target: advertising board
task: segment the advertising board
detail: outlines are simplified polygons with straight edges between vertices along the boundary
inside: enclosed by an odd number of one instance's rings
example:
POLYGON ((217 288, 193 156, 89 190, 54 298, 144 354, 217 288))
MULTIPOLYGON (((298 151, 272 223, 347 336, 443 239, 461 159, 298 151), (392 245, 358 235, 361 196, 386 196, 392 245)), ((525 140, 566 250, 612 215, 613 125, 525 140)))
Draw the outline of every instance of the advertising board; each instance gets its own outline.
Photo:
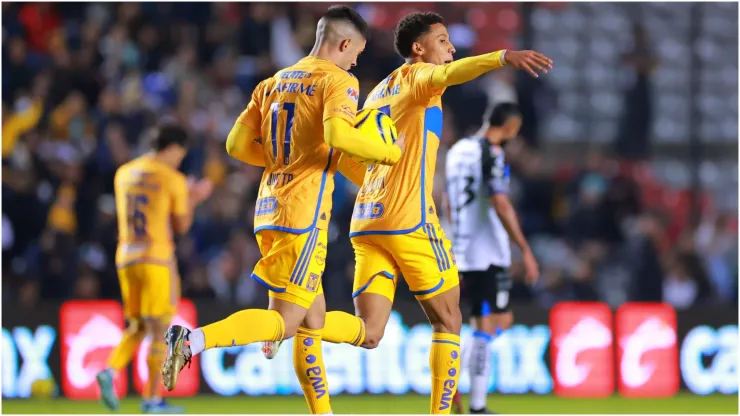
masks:
MULTIPOLYGON (((95 383, 90 384, 91 375, 104 366, 108 354, 122 334, 124 325, 119 303, 95 300, 93 304, 74 302, 44 305, 33 311, 21 314, 3 311, 3 398, 29 398, 32 381, 52 377, 61 387, 61 393, 71 398, 92 399, 97 397, 95 383)), ((656 364, 656 355, 674 354, 674 347, 641 347, 636 354, 632 345, 619 340, 639 332, 644 315, 609 311, 613 324, 603 326, 612 329, 612 346, 611 364, 602 365, 604 385, 623 394, 649 396, 672 394, 677 385, 696 394, 737 394, 737 311, 729 308, 704 308, 678 312, 674 316, 676 358, 656 364), (649 393, 633 391, 636 386, 668 386, 649 393), (645 384, 636 383, 650 373, 645 384)), ((430 383, 428 356, 432 331, 415 303, 399 303, 391 318, 379 348, 370 350, 326 343, 323 348, 330 393, 429 393, 430 383)), ((548 310, 514 306, 516 324, 491 343, 492 365, 489 391, 504 394, 567 394, 562 386, 579 380, 584 359, 590 355, 582 348, 578 354, 562 350, 570 342, 561 335, 571 333, 578 322, 553 323, 552 319, 563 307, 548 310), (559 371, 556 358, 560 355, 564 361, 559 371), (566 377, 563 368, 576 371, 566 377)), ((292 341, 287 340, 275 360, 264 360, 258 345, 208 350, 198 357, 200 361, 183 371, 182 382, 172 394, 188 397, 197 393, 268 395, 302 394, 292 367, 292 341)), ((219 320, 235 310, 220 303, 182 301, 177 318, 191 325, 219 320)), ((121 373, 117 388, 130 394, 138 392, 147 377, 142 345, 129 369, 121 373)), ((470 384, 465 354, 459 388, 462 393, 469 392, 470 384)), ((467 326, 462 330, 463 345, 472 332, 467 326)), ((663 316, 668 328, 672 327, 670 317, 663 316)), ((589 375, 598 370, 592 366, 589 375)))

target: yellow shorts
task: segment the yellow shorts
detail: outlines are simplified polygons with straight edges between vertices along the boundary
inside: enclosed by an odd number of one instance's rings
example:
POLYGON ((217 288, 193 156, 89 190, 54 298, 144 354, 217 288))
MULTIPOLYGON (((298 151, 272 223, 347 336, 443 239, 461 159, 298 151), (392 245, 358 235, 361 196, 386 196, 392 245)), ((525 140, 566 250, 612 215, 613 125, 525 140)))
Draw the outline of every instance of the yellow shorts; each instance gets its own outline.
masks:
POLYGON ((118 273, 123 302, 124 315, 130 319, 154 318, 164 320, 169 320, 173 317, 180 298, 180 279, 175 265, 144 263, 138 263, 119 268, 118 273))
POLYGON ((362 293, 372 293, 379 294, 393 301, 399 273, 403 275, 411 291, 418 300, 425 300, 433 297, 459 285, 459 277, 454 256, 451 249, 451 244, 445 235, 441 226, 437 224, 425 224, 415 231, 407 234, 375 234, 356 236, 351 239, 355 253, 356 265, 353 288, 353 298, 362 293))
POLYGON ((257 233, 256 237, 262 257, 255 266, 252 277, 269 290, 269 296, 276 299, 280 299, 309 309, 317 295, 323 294, 322 277, 325 267, 327 251, 327 231, 316 228, 309 232, 301 234, 295 234, 274 230, 262 230, 257 233))

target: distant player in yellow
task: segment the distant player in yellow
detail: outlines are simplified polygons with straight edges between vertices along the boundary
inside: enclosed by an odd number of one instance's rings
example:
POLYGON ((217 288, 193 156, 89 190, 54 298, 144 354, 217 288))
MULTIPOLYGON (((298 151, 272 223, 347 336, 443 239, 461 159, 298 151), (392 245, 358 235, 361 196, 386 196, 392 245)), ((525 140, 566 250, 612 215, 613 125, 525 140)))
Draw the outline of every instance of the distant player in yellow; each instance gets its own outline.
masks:
MULTIPOLYGON (((406 17, 399 23, 395 33, 395 48, 407 62, 392 73, 369 94, 365 107, 378 109, 391 117, 400 133, 406 136, 405 154, 394 167, 376 165, 366 173, 364 169, 355 169, 356 175, 349 178, 362 186, 358 194, 352 219, 350 236, 355 252, 356 264, 353 296, 358 317, 342 312, 328 312, 322 339, 336 343, 346 343, 374 349, 382 337, 390 314, 398 277, 401 273, 427 315, 433 328, 430 362, 432 377, 431 414, 449 414, 459 375, 461 314, 459 307, 459 278, 450 244, 440 226, 432 194, 437 152, 442 131, 441 97, 446 87, 467 82, 489 71, 508 65, 527 70, 536 77, 534 70, 546 71, 552 62, 541 54, 531 51, 499 51, 452 62, 455 50, 441 16, 433 13, 415 13, 406 17)), ((276 345, 265 349, 274 355, 276 345)))
POLYGON ((247 108, 238 119, 227 140, 227 151, 234 157, 247 163, 265 167, 255 211, 255 231, 262 258, 255 267, 252 277, 269 290, 270 302, 269 310, 251 309, 238 312, 223 320, 192 331, 179 326, 172 326, 167 334, 168 356, 163 371, 163 380, 168 391, 175 388, 179 372, 192 356, 210 348, 243 345, 263 341, 280 341, 294 336, 294 365, 312 414, 332 413, 321 351, 321 331, 324 326, 325 310, 322 282, 327 246, 327 232, 331 211, 331 200, 340 152, 382 164, 392 165, 401 158, 401 147, 388 145, 365 136, 353 126, 357 108, 359 82, 348 72, 365 46, 368 35, 367 23, 353 10, 345 6, 333 6, 327 11, 318 23, 316 43, 310 55, 258 85, 247 108))
POLYGON ((165 344, 160 336, 170 324, 180 297, 180 283, 174 251, 173 233, 186 234, 191 226, 194 207, 210 195, 212 186, 208 180, 190 183, 178 169, 187 151, 187 133, 181 126, 165 125, 159 129, 152 143, 152 151, 123 165, 117 170, 114 181, 119 233, 119 240, 116 259, 125 315, 128 324, 120 343, 109 356, 108 368, 97 375, 97 381, 101 391, 101 400, 111 411, 118 408, 119 400, 114 391, 113 378, 116 372, 125 368, 131 360, 134 352, 143 338, 148 335, 152 337, 148 358, 149 378, 143 393, 142 411, 149 413, 183 413, 181 408, 168 405, 161 397, 160 370, 165 358, 165 344))

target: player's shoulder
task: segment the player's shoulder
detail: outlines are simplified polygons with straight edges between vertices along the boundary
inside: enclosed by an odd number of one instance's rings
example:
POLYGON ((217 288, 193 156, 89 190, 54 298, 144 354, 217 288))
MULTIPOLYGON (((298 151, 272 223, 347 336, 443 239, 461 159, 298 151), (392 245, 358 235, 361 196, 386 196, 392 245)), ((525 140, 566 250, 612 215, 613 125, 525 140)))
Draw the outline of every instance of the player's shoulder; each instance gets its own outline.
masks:
POLYGON ((117 168, 116 173, 120 174, 128 172, 140 166, 145 166, 147 163, 147 158, 143 155, 134 158, 124 163, 117 168))
POLYGON ((397 69, 405 73, 410 73, 425 70, 433 69, 437 66, 435 64, 424 62, 415 62, 415 63, 403 65, 397 69))
POLYGON ((182 172, 178 169, 173 168, 169 166, 166 166, 166 174, 171 178, 179 182, 184 182, 187 180, 187 176, 182 172))
POLYGON ((359 85, 359 81, 351 72, 347 71, 340 67, 333 64, 327 65, 324 79, 327 85, 349 85, 358 89, 359 85))
POLYGON ((307 79, 315 77, 333 81, 348 81, 353 80, 357 82, 356 77, 350 72, 342 68, 330 61, 309 56, 302 59, 297 63, 278 72, 274 78, 278 79, 289 78, 294 78, 307 79))
POLYGON ((259 82, 255 88, 255 92, 256 91, 263 95, 269 93, 269 92, 274 86, 277 82, 276 75, 275 76, 265 79, 259 82))
POLYGON ((114 177, 114 184, 123 184, 137 172, 147 167, 147 159, 143 156, 139 156, 123 164, 117 168, 114 177))

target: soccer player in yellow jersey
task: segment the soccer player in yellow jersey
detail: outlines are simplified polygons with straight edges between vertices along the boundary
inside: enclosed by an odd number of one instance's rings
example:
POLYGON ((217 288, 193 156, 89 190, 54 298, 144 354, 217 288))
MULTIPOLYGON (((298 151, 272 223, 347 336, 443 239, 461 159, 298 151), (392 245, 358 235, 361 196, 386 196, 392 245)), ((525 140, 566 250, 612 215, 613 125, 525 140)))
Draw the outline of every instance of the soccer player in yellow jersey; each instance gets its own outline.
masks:
POLYGON ((166 347, 161 335, 170 323, 180 296, 180 282, 174 255, 173 231, 182 235, 190 230, 194 207, 210 195, 213 186, 208 180, 188 181, 178 168, 187 150, 187 133, 181 126, 165 125, 159 129, 152 143, 152 151, 123 165, 117 170, 114 181, 119 233, 119 240, 116 258, 124 311, 128 324, 121 341, 109 357, 108 368, 97 375, 103 404, 113 411, 120 405, 113 386, 113 375, 127 366, 140 342, 147 335, 153 337, 148 356, 149 378, 143 393, 142 410, 147 413, 182 413, 182 409, 167 404, 161 397, 160 369, 164 360, 166 347))
POLYGON ((340 311, 327 313, 322 339, 336 343, 347 343, 368 348, 375 348, 382 337, 391 310, 398 275, 402 274, 425 312, 433 328, 430 361, 432 379, 431 414, 449 414, 459 375, 460 357, 459 345, 461 324, 459 278, 450 244, 440 226, 432 196, 433 182, 437 151, 442 130, 441 97, 447 87, 469 81, 487 72, 507 65, 526 70, 536 77, 536 71, 546 72, 551 66, 551 59, 532 51, 498 51, 453 62, 454 49, 441 16, 433 13, 416 13, 403 18, 395 32, 395 48, 407 62, 392 73, 369 94, 365 107, 378 109, 392 117, 399 132, 406 135, 404 156, 393 167, 376 165, 366 173, 366 169, 355 169, 349 179, 361 185, 352 219, 350 236, 354 248, 356 261, 353 296, 358 317, 340 311))
POLYGON ((358 81, 348 72, 365 46, 368 30, 367 24, 354 10, 345 6, 333 6, 327 11, 318 23, 316 43, 310 55, 258 85, 247 108, 238 119, 227 140, 227 151, 234 157, 247 163, 265 167, 255 211, 255 233, 262 256, 251 276, 269 290, 270 301, 269 310, 251 309, 238 312, 218 322, 191 331, 175 325, 167 332, 168 356, 163 371, 163 381, 168 390, 174 389, 179 372, 192 356, 210 348, 243 345, 263 341, 279 341, 294 336, 294 363, 296 372, 312 414, 331 413, 328 391, 321 350, 321 331, 324 325, 325 303, 321 278, 324 270, 334 177, 341 152, 386 165, 396 163, 401 157, 401 147, 374 141, 353 127, 358 101, 358 81))

